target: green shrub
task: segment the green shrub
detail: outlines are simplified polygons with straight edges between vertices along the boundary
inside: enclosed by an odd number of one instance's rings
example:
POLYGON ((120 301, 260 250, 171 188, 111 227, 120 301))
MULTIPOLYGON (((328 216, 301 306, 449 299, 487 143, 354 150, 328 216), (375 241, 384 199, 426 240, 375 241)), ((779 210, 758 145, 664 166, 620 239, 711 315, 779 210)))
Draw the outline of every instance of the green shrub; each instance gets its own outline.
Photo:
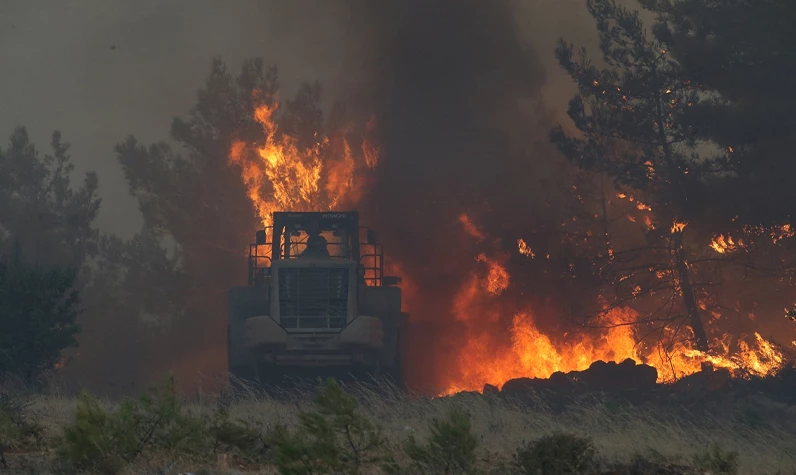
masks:
POLYGON ((738 471, 738 453, 734 451, 724 452, 718 445, 714 445, 705 452, 694 456, 694 465, 700 469, 707 470, 716 475, 735 475, 738 471))
POLYGON ((220 453, 232 453, 241 457, 245 460, 251 462, 261 462, 267 459, 269 443, 263 432, 262 428, 255 427, 244 421, 230 419, 230 415, 226 409, 218 409, 207 426, 206 431, 210 441, 213 455, 220 453))
POLYGON ((112 416, 102 409, 97 401, 87 393, 82 393, 77 405, 74 422, 64 428, 64 441, 57 451, 58 457, 66 468, 79 469, 95 469, 104 473, 114 473, 122 468, 126 454, 116 452, 130 443, 117 445, 118 439, 126 437, 126 433, 119 431, 119 425, 112 416))
POLYGON ((467 413, 457 408, 452 408, 445 419, 433 418, 430 424, 431 434, 425 444, 420 444, 411 435, 405 446, 406 453, 423 473, 436 473, 453 474, 472 473, 475 468, 478 440, 472 432, 470 418, 467 413))
POLYGON ((159 451, 171 451, 184 450, 197 445, 197 441, 201 436, 201 426, 186 414, 176 394, 173 379, 168 384, 150 389, 138 398, 125 400, 114 412, 105 411, 96 399, 84 392, 79 399, 73 423, 65 427, 63 444, 58 448, 58 456, 65 466, 75 469, 100 471, 104 473, 115 473, 134 460, 141 454, 153 448, 159 451))
POLYGON ((536 475, 581 474, 588 472, 593 466, 595 462, 595 450, 590 439, 562 433, 555 433, 526 444, 519 448, 514 457, 514 468, 519 474, 536 475))
POLYGON ((358 474, 363 468, 392 463, 385 453, 384 440, 379 429, 368 419, 357 412, 358 406, 356 399, 345 393, 335 381, 330 378, 315 397, 316 411, 300 413, 298 428, 293 432, 282 426, 276 428, 270 439, 273 445, 274 462, 281 474, 290 475, 331 474, 358 474))
POLYGON ((137 398, 124 401, 113 411, 105 411, 96 399, 85 393, 80 397, 73 422, 64 428, 64 439, 57 452, 60 461, 64 468, 72 470, 91 470, 106 473, 116 473, 143 454, 169 454, 205 458, 220 452, 236 454, 248 460, 263 460, 267 446, 261 432, 243 422, 231 420, 227 412, 220 409, 210 418, 188 412, 178 397, 173 379, 166 384, 152 388, 137 398))

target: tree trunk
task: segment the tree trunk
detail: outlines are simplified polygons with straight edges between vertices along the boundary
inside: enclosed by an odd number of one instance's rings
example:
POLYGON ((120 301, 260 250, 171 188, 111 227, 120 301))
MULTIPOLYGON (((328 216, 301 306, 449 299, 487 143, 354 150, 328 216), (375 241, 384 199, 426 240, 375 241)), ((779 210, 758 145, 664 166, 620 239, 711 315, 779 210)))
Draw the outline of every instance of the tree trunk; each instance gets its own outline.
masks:
POLYGON ((709 351, 707 335, 700 316, 695 294, 686 263, 682 240, 682 231, 677 231, 674 236, 675 252, 675 265, 680 283, 684 303, 696 341, 697 349, 705 353, 709 351))
MULTIPOLYGON (((675 265, 679 280, 684 302, 696 341, 697 349, 706 354, 709 350, 709 346, 706 332, 701 319, 697 302, 687 265, 682 240, 683 230, 674 232, 675 265)), ((658 132, 663 154, 671 175, 677 178, 675 182, 680 189, 684 202, 687 200, 681 174, 673 159, 671 145, 665 131, 662 95, 659 94, 656 107, 658 132)), ((702 362, 702 371, 712 371, 712 365, 707 362, 702 362)))
POLYGON ((602 210, 602 231, 606 257, 610 256, 610 248, 609 225, 609 220, 607 202, 607 197, 605 191, 605 182, 604 173, 600 172, 600 186, 602 210))

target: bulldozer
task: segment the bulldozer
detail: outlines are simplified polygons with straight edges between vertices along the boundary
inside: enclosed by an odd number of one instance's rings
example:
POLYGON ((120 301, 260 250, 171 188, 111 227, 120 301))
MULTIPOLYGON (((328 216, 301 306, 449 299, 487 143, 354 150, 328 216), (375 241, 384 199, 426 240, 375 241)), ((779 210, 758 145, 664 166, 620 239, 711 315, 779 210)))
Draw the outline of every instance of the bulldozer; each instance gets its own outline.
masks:
POLYGON ((230 288, 228 295, 229 311, 227 344, 230 379, 265 386, 283 384, 287 379, 328 377, 365 379, 388 378, 399 386, 403 385, 402 357, 405 329, 409 315, 402 311, 400 277, 384 275, 384 254, 375 232, 359 225, 359 214, 355 211, 340 212, 273 212, 271 225, 256 232, 255 242, 248 246, 248 285, 230 288))

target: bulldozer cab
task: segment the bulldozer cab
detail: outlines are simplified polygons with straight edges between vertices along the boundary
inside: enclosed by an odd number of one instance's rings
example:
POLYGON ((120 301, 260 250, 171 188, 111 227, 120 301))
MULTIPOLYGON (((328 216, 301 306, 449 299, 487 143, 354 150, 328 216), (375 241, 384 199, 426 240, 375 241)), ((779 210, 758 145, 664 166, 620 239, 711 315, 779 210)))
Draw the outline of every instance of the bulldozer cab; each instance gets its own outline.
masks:
POLYGON ((357 213, 318 213, 314 212, 296 213, 274 213, 271 241, 271 253, 278 259, 309 258, 331 258, 359 260, 358 217, 357 213))
POLYGON ((245 380, 276 381, 280 373, 325 368, 335 371, 392 375, 398 382, 402 376, 400 359, 403 326, 408 314, 402 312, 400 278, 383 275, 384 267, 383 251, 373 232, 359 225, 358 212, 276 212, 271 215, 273 225, 257 232, 255 242, 249 246, 249 285, 230 290, 230 312, 228 332, 228 357, 230 373, 245 380))
POLYGON ((360 281, 370 286, 393 285, 400 282, 397 278, 383 277, 383 251, 372 230, 359 226, 359 216, 357 212, 273 212, 273 226, 257 232, 256 243, 250 246, 249 258, 250 276, 250 285, 268 275, 268 270, 275 260, 298 259, 316 259, 347 260, 356 262, 359 270, 360 281))

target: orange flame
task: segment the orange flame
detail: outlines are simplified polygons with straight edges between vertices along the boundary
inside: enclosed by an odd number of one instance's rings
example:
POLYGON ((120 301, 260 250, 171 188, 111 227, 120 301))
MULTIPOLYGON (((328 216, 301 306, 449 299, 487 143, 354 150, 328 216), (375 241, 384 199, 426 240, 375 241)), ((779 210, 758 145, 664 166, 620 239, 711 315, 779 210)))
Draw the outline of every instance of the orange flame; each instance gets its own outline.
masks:
POLYGON ((738 248, 743 247, 743 241, 739 239, 736 245, 735 240, 731 236, 722 234, 718 234, 711 242, 710 247, 720 254, 736 251, 738 248))
MULTIPOLYGON (((790 224, 785 224, 780 226, 765 227, 761 226, 744 226, 742 232, 745 236, 752 237, 768 237, 774 245, 785 239, 794 237, 796 233, 790 224)), ((745 248, 747 244, 743 238, 734 237, 728 234, 716 234, 713 238, 709 246, 720 254, 726 254, 736 252, 745 248)))
POLYGON ((672 234, 679 233, 683 232, 688 223, 676 221, 672 223, 671 232, 672 234))
POLYGON ((526 256, 532 259, 535 257, 535 253, 533 251, 523 239, 517 239, 518 248, 518 252, 522 255, 526 256))
MULTIPOLYGON (((269 226, 272 211, 311 211, 330 210, 343 206, 356 204, 364 190, 361 182, 357 180, 362 170, 371 170, 378 165, 380 150, 371 142, 364 138, 360 149, 355 152, 345 135, 341 138, 342 146, 334 147, 330 136, 321 136, 316 132, 316 141, 310 146, 300 146, 297 138, 280 132, 275 116, 279 108, 279 103, 275 101, 272 105, 262 104, 255 108, 255 118, 262 127, 266 137, 265 143, 259 146, 238 141, 232 144, 229 156, 230 163, 240 167, 241 175, 249 197, 263 226, 269 226)), ((375 118, 366 124, 366 132, 372 131, 375 126, 375 118)))
POLYGON ((462 287, 453 305, 458 319, 468 325, 468 338, 457 354, 458 371, 449 373, 442 396, 462 391, 481 391, 486 383, 501 388, 508 380, 521 377, 546 378, 555 372, 583 371, 596 360, 620 362, 628 358, 655 367, 658 371, 658 382, 666 383, 700 371, 703 362, 710 362, 715 367, 728 369, 734 376, 765 375, 784 364, 783 354, 757 332, 751 342, 739 341, 739 350, 731 352, 729 346, 714 341, 715 354, 705 354, 684 343, 679 343, 665 352, 660 345, 645 346, 638 344, 632 325, 622 325, 636 320, 638 316, 631 308, 614 309, 606 313, 603 322, 607 328, 596 334, 569 334, 557 339, 539 330, 532 311, 519 312, 513 315, 509 329, 510 341, 501 338, 493 325, 501 320, 500 310, 493 310, 483 313, 472 310, 486 307, 485 303, 490 301, 489 283, 474 276, 462 287))
MULTIPOLYGON (((688 343, 677 343, 665 351, 660 342, 649 344, 640 344, 632 324, 640 317, 632 308, 616 308, 606 312, 600 322, 602 329, 588 334, 566 334, 558 338, 544 332, 538 327, 534 310, 510 310, 502 296, 511 286, 511 277, 500 259, 481 253, 476 260, 487 264, 487 272, 476 269, 468 277, 454 298, 452 310, 458 321, 464 324, 466 337, 456 353, 456 367, 446 375, 441 396, 463 391, 481 391, 486 383, 500 388, 507 380, 523 377, 547 378, 554 372, 580 371, 588 368, 596 360, 619 362, 628 358, 653 366, 658 370, 658 382, 665 383, 699 371, 703 362, 710 362, 715 367, 726 368, 734 375, 764 375, 783 364, 783 354, 771 343, 755 332, 753 341, 739 341, 738 350, 733 351, 725 341, 713 341, 711 355, 696 350, 688 343), (505 333, 500 331, 501 325, 505 328, 505 333)), ((683 222, 673 222, 672 232, 681 232, 687 224, 683 222)), ((518 240, 518 250, 529 249, 523 240, 518 240)))
MULTIPOLYGON (((667 381, 699 370, 703 360, 732 370, 763 374, 782 362, 782 354, 769 342, 757 333, 754 341, 740 344, 741 350, 731 354, 728 345, 716 344, 722 351, 707 356, 682 343, 663 353, 658 346, 647 347, 637 344, 632 325, 623 325, 639 317, 630 309, 614 309, 606 314, 603 321, 609 328, 589 334, 566 334, 557 338, 544 332, 537 324, 537 314, 529 307, 519 309, 506 305, 506 295, 513 282, 506 266, 509 255, 496 252, 480 252, 476 257, 477 265, 456 294, 451 306, 452 313, 465 329, 466 338, 456 351, 457 367, 444 377, 445 394, 466 390, 480 390, 486 382, 500 387, 509 379, 520 377, 548 377, 555 371, 583 370, 596 360, 616 361, 631 358, 658 368, 660 381, 667 381)), ((234 142, 230 148, 229 163, 240 168, 241 178, 259 219, 265 227, 270 225, 271 213, 277 211, 327 210, 357 204, 365 190, 370 172, 379 165, 380 149, 366 137, 376 126, 374 118, 365 125, 361 145, 353 146, 344 134, 329 136, 318 133, 312 145, 301 145, 299 140, 280 131, 276 119, 279 103, 258 105, 254 116, 265 132, 265 143, 234 142)), ((479 242, 487 241, 487 236, 466 213, 458 217, 466 233, 479 242)), ((788 225, 775 231, 765 230, 774 240, 795 235, 788 225)), ((517 252, 532 259, 536 255, 523 239, 517 239, 517 252)), ((631 196, 621 193, 617 197, 631 201, 638 210, 650 212, 652 208, 631 196)), ((686 223, 673 223, 672 232, 682 231, 686 223)), ((651 217, 644 216, 647 227, 654 227, 651 217)), ((399 263, 388 263, 391 270, 399 270, 399 263)), ((411 286, 405 283, 402 287, 411 296, 411 286)), ((740 242, 726 237, 723 242, 740 242)))
POLYGON ((583 370, 596 360, 620 361, 629 357, 637 357, 631 328, 627 326, 616 326, 597 339, 582 335, 566 335, 562 340, 555 340, 538 329, 532 312, 519 312, 513 315, 509 329, 510 337, 509 341, 502 340, 493 326, 489 332, 475 318, 482 318, 490 322, 500 321, 499 310, 488 311, 486 315, 480 314, 463 316, 462 312, 473 307, 480 308, 483 287, 474 284, 471 279, 461 290, 453 307, 460 319, 470 326, 468 338, 458 353, 459 368, 458 374, 451 373, 443 394, 450 394, 466 390, 481 390, 485 383, 500 387, 508 380, 522 377, 545 378, 557 371, 583 370))
POLYGON ((477 261, 487 263, 489 267, 489 272, 486 281, 486 288, 492 295, 500 295, 508 288, 510 276, 503 265, 499 262, 493 259, 488 258, 485 254, 481 253, 476 259, 477 261))
POLYGON ((621 199, 627 199, 630 203, 635 203, 636 208, 641 211, 645 211, 652 212, 652 207, 642 202, 633 196, 625 193, 618 193, 616 196, 621 199))

